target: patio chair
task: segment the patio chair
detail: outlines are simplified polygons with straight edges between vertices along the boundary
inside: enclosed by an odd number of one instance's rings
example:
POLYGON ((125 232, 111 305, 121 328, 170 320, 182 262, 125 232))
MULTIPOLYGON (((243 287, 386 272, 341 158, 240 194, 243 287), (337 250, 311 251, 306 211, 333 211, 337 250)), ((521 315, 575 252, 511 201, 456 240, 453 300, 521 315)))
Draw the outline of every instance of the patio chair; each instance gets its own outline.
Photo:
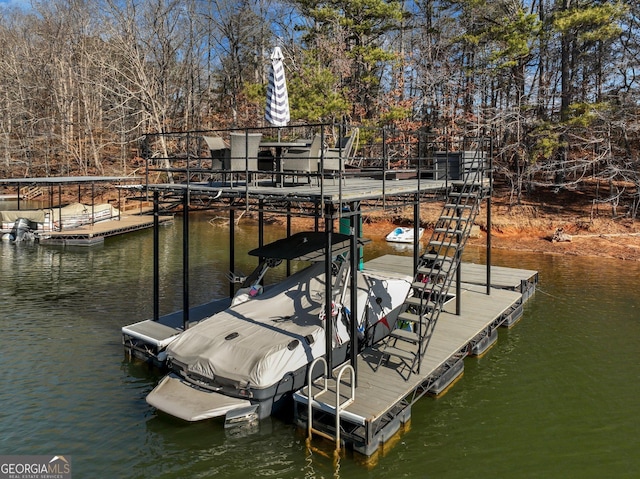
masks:
POLYGON ((281 166, 281 170, 284 172, 307 173, 309 184, 310 182, 310 174, 318 171, 318 166, 321 147, 321 136, 317 133, 309 146, 293 147, 288 148, 282 155, 281 166))
MULTIPOLYGON (((225 170, 231 171, 233 180, 233 172, 256 172, 258 169, 258 152, 262 134, 260 133, 230 133, 230 154, 227 165, 225 165, 225 170)), ((251 182, 251 175, 248 176, 247 182, 251 182)))
POLYGON ((212 161, 211 166, 211 170, 223 170, 225 166, 225 160, 229 155, 229 149, 222 137, 214 136, 203 136, 203 140, 204 139, 209 149, 212 161))
POLYGON ((345 165, 354 153, 356 140, 358 136, 358 130, 354 129, 349 137, 341 137, 336 143, 336 147, 325 149, 323 157, 323 173, 327 172, 331 174, 335 180, 335 174, 345 170, 345 165))

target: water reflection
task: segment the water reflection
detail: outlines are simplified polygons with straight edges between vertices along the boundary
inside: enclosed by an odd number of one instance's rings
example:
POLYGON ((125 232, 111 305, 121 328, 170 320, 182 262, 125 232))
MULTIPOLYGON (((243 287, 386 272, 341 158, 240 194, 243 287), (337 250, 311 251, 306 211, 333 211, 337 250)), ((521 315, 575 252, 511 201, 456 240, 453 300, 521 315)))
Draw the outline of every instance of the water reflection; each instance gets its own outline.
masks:
MULTIPOLYGON (((481 359, 466 358, 464 378, 442 399, 424 399, 413 408, 412 429, 369 470, 347 454, 335 466, 333 458, 306 454, 305 440, 292 425, 273 418, 255 433, 240 437, 228 433, 215 421, 189 425, 158 414, 143 400, 160 377, 156 370, 124 360, 119 327, 152 315, 152 233, 145 231, 110 239, 102 247, 74 248, 0 244, 0 321, 4 338, 0 352, 0 399, 2 403, 0 448, 5 454, 64 453, 71 455, 77 477, 145 477, 356 477, 512 477, 549 476, 622 477, 640 467, 635 451, 637 399, 640 395, 640 367, 635 359, 640 331, 640 265, 620 261, 494 251, 495 264, 540 270, 540 290, 525 308, 524 318, 511 330, 500 330, 498 343, 481 359)), ((229 264, 226 226, 212 226, 206 216, 192 219, 190 284, 192 305, 228 294, 224 277, 229 264)), ((180 220, 161 229, 161 309, 163 313, 182 308, 182 236, 180 220)), ((249 225, 237 228, 237 267, 248 273, 258 261, 244 254, 257 246, 257 230, 249 225)), ((367 246, 365 259, 385 253, 412 255, 411 250, 397 252, 382 241, 367 246)), ((467 248, 465 261, 484 262, 484 250, 467 248)), ((281 228, 274 227, 265 232, 266 242, 284 236, 281 228)), ((274 279, 285 275, 283 265, 274 272, 274 279)))

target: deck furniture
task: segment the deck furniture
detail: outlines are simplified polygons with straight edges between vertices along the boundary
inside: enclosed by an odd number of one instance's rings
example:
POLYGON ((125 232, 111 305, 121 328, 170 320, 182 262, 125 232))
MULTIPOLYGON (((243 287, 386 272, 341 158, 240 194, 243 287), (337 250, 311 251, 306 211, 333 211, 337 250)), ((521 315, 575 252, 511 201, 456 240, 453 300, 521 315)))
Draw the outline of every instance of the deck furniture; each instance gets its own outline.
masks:
POLYGON ((281 169, 283 172, 306 173, 310 184, 310 174, 318 172, 318 167, 321 145, 321 136, 317 133, 309 146, 294 146, 289 148, 283 153, 281 163, 281 169))
POLYGON ((225 158, 229 156, 229 148, 224 141, 222 137, 216 136, 202 136, 206 143, 210 152, 211 160, 212 160, 211 167, 212 170, 223 170, 225 165, 225 158))
POLYGON ((230 154, 224 169, 231 172, 231 182, 233 182, 233 172, 247 172, 247 182, 251 182, 251 177, 250 173, 258 171, 258 152, 262 135, 261 133, 230 133, 230 154))
POLYGON ((345 170, 345 165, 352 156, 355 150, 355 145, 359 130, 355 129, 349 137, 340 137, 336 143, 336 147, 328 148, 324 151, 322 167, 323 173, 328 173, 335 179, 336 174, 338 175, 345 170))

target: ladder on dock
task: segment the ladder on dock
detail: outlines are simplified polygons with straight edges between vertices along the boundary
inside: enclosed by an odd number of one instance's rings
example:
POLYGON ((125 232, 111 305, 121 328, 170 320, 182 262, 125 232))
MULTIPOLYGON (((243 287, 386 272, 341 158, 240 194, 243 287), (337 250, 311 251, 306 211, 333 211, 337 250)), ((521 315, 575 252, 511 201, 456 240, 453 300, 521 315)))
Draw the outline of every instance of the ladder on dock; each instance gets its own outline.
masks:
POLYGON ((393 357, 401 361, 401 366, 408 366, 407 381, 412 373, 419 374, 421 363, 437 320, 446 303, 454 297, 449 294, 449 290, 460 264, 461 256, 482 202, 487 194, 490 184, 486 178, 485 156, 479 146, 470 161, 465 162, 462 180, 452 181, 441 213, 428 244, 429 251, 420 257, 410 290, 400 310, 395 327, 377 348, 380 353, 378 368, 393 357))
POLYGON ((335 378, 328 376, 328 368, 327 363, 324 357, 319 357, 312 362, 308 372, 307 383, 307 402, 308 406, 307 429, 307 445, 309 448, 313 435, 315 434, 328 440, 335 442, 335 452, 339 453, 341 446, 341 440, 340 436, 341 428, 341 412, 355 401, 355 372, 353 368, 350 364, 345 364, 337 370, 335 378), (335 427, 333 436, 330 432, 323 430, 313 428, 313 411, 314 401, 321 396, 335 389, 335 405, 331 413, 335 415, 335 427), (320 381, 322 384, 319 391, 314 394, 313 389, 315 383, 312 378, 314 367, 318 362, 322 362, 324 366, 324 373, 315 381, 320 381), (341 397, 340 388, 342 377, 346 371, 350 373, 350 395, 343 401, 341 397))
POLYGON ((31 200, 44 194, 44 189, 39 186, 26 186, 20 189, 20 198, 27 200, 31 200))

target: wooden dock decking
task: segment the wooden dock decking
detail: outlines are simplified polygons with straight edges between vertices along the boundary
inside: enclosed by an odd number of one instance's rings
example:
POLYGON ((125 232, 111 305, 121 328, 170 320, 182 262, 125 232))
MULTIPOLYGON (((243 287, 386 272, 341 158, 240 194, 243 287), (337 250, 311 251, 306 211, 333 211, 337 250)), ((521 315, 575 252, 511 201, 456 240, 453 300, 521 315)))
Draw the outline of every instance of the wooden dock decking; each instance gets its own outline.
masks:
MULTIPOLYGON (((463 369, 462 358, 469 353, 470 346, 478 337, 494 330, 514 311, 521 311, 522 302, 530 295, 520 291, 523 280, 534 287, 537 280, 537 271, 494 267, 492 271, 498 279, 487 296, 485 284, 475 284, 464 282, 461 286, 461 315, 455 315, 455 302, 449 303, 439 317, 429 340, 418 374, 409 374, 410 368, 399 359, 393 357, 379 365, 381 353, 377 351, 375 345, 364 350, 357 358, 357 382, 354 401, 341 412, 342 438, 355 450, 368 456, 372 454, 410 418, 410 406, 426 393, 452 363, 460 362, 459 367, 463 369)), ((317 414, 335 416, 336 400, 336 381, 330 381, 328 391, 312 402, 314 410, 314 429, 317 414)), ((397 271, 411 265, 411 258, 387 255, 365 263, 365 269, 397 271)), ((307 388, 295 393, 296 409, 296 421, 299 427, 307 427, 307 388)), ((486 266, 463 263, 462 268, 462 279, 478 280, 486 266)), ((348 399, 350 379, 347 374, 341 381, 340 389, 341 403, 348 399)), ((327 422, 328 434, 335 434, 335 419, 327 422)), ((311 394, 317 394, 320 389, 316 381, 311 394)))
MULTIPOLYGON (((154 224, 154 218, 150 215, 140 215, 136 214, 126 215, 122 214, 119 219, 113 219, 106 221, 102 221, 73 228, 66 228, 61 231, 55 231, 39 233, 38 236, 40 243, 45 244, 82 245, 91 245, 103 242, 105 238, 143 229, 153 228, 154 224)), ((170 216, 160 216, 159 222, 164 223, 174 219, 170 216)))

